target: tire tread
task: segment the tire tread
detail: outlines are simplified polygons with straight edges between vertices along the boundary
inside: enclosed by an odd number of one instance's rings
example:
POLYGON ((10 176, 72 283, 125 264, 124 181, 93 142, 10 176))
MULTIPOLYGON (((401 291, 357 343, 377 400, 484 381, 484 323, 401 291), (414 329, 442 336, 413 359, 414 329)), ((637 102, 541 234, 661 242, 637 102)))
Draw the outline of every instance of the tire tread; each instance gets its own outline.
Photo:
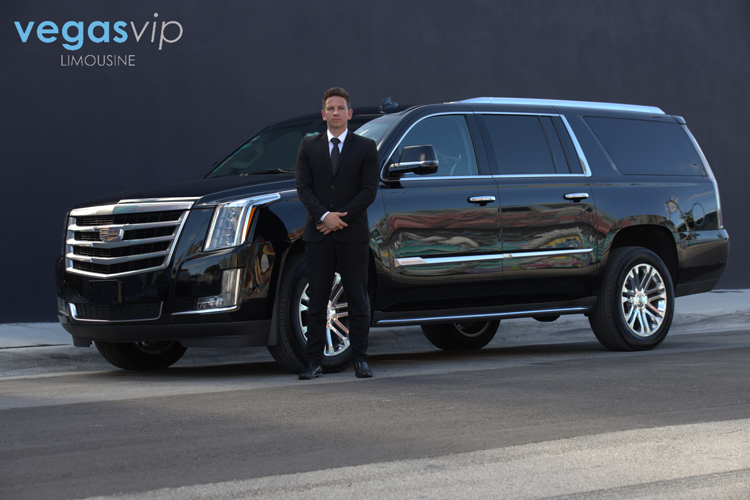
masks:
POLYGON ((674 293, 671 278, 665 265, 657 255, 644 247, 632 246, 615 248, 611 253, 593 313, 589 317, 589 323, 596 337, 605 348, 615 351, 629 351, 651 349, 660 344, 666 336, 671 325, 674 309, 674 293), (654 260, 668 290, 668 312, 661 326, 662 331, 657 334, 653 342, 639 345, 630 342, 618 324, 620 314, 618 300, 621 285, 619 277, 626 265, 629 269, 634 263, 647 259, 654 260))
POLYGON ((149 354, 141 351, 132 343, 117 343, 101 341, 94 341, 95 346, 102 356, 111 364, 119 368, 127 370, 145 371, 165 369, 179 360, 187 350, 178 341, 166 352, 158 354, 149 354))

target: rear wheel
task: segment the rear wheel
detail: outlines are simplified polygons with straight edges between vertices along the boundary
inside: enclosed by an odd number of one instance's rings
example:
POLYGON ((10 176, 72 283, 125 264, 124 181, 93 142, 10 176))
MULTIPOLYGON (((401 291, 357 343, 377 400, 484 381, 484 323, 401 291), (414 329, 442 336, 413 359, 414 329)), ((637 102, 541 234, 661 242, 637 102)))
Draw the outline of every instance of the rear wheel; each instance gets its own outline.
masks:
POLYGON ((427 339, 436 347, 445 350, 457 351, 460 350, 473 350, 480 349, 487 345, 494 337, 498 329, 500 321, 496 321, 482 322, 483 321, 439 324, 429 324, 421 325, 422 330, 427 339))
POLYGON ((128 370, 159 370, 169 367, 180 359, 186 351, 185 347, 177 341, 168 341, 125 343, 116 343, 100 341, 93 342, 101 354, 106 360, 116 367, 128 370))
POLYGON ((653 251, 640 247, 622 247, 612 251, 594 312, 589 317, 590 324, 598 340, 608 349, 620 351, 651 349, 660 344, 668 333, 674 315, 674 290, 670 274, 664 263, 653 251))
MULTIPOLYGON (((277 338, 277 344, 267 348, 275 360, 285 369, 293 373, 299 373, 307 367, 306 349, 308 324, 307 311, 309 306, 307 264, 303 253, 291 256, 283 274, 279 291, 277 338)), ((353 362, 353 353, 349 342, 348 307, 340 275, 336 272, 329 298, 326 331, 326 342, 322 367, 325 373, 338 372, 348 367, 353 362)))

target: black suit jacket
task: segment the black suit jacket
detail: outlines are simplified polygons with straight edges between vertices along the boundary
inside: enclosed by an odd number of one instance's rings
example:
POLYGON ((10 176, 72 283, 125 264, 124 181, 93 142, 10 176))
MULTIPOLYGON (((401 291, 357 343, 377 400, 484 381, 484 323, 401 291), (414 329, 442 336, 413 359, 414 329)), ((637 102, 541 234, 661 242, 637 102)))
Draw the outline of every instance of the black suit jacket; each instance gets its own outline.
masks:
POLYGON ((296 163, 296 186, 299 197, 308 212, 302 240, 314 242, 323 240, 326 236, 316 229, 316 223, 325 212, 348 212, 342 219, 349 226, 341 230, 330 233, 337 241, 348 243, 363 243, 369 241, 369 227, 366 208, 375 200, 379 179, 378 161, 376 144, 373 140, 357 136, 350 129, 343 144, 337 174, 333 176, 326 133, 304 138, 299 147, 296 163))

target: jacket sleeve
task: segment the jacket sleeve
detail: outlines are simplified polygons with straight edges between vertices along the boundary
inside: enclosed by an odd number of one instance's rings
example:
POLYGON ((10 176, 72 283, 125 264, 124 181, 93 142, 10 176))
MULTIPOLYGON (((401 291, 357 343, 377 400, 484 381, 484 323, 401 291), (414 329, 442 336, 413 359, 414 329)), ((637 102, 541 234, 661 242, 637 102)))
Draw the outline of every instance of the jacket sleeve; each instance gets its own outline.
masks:
POLYGON ((379 179, 378 157, 376 143, 371 139, 366 139, 367 142, 363 156, 363 161, 360 182, 360 188, 358 193, 344 206, 339 209, 340 212, 347 212, 347 215, 342 218, 343 222, 348 222, 356 217, 366 210, 368 206, 372 204, 376 197, 379 179))
POLYGON ((323 214, 327 211, 314 192, 313 175, 311 169, 309 155, 305 139, 300 144, 297 155, 295 170, 295 174, 296 188, 300 199, 308 212, 315 222, 319 221, 323 214))

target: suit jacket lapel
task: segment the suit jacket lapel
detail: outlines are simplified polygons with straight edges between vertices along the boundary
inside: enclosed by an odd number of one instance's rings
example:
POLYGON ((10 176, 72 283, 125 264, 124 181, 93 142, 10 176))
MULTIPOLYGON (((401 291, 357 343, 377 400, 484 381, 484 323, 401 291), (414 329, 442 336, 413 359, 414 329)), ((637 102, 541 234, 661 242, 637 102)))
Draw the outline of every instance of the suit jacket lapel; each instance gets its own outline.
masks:
MULTIPOLYGON (((344 165, 345 160, 347 152, 351 149, 351 145, 353 141, 353 132, 350 130, 348 130, 346 139, 345 139, 339 159, 339 165, 337 170, 337 174, 341 171, 344 165)), ((329 166, 330 164, 330 156, 329 158, 329 166)))
POLYGON ((321 154, 324 158, 326 169, 329 174, 330 178, 333 178, 333 174, 331 161, 328 142, 327 138, 327 134, 325 131, 321 136, 320 144, 321 148, 321 154))

